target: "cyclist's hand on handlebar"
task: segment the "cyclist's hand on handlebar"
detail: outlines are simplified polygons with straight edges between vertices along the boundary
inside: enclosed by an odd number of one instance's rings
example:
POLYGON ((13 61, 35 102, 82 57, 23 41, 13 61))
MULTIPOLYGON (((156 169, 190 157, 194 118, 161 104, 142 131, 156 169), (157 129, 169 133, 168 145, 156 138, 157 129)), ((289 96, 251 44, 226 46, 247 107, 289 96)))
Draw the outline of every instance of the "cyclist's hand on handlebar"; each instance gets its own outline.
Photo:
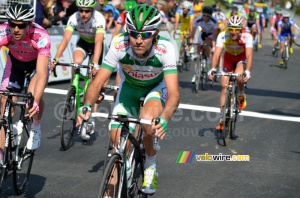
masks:
POLYGON ((95 62, 91 63, 90 62, 89 66, 92 70, 92 75, 95 75, 98 71, 100 68, 100 66, 95 62))
POLYGON ((155 120, 154 118, 152 124, 152 129, 155 129, 156 130, 155 135, 156 136, 160 138, 162 140, 165 136, 168 130, 168 128, 167 124, 168 124, 165 118, 163 117, 158 117, 159 121, 160 120, 159 124, 155 125, 154 119, 155 120))
POLYGON ((210 80, 213 80, 215 76, 216 70, 217 69, 213 68, 209 71, 207 72, 209 73, 207 73, 210 80))
POLYGON ((77 127, 82 124, 82 120, 88 120, 90 118, 91 112, 91 105, 89 105, 85 104, 84 106, 78 109, 77 116, 78 114, 77 118, 76 127, 77 127), (83 108, 87 108, 87 112, 85 116, 82 112, 82 110, 83 108))
POLYGON ((25 115, 25 117, 30 117, 30 118, 34 116, 34 115, 39 113, 39 107, 38 103, 34 101, 32 108, 31 109, 27 103, 26 106, 27 110, 28 108, 28 114, 25 115))
POLYGON ((247 70, 245 70, 245 73, 244 82, 250 81, 249 80, 251 77, 251 72, 247 70))
POLYGON ((60 60, 54 59, 53 60, 51 63, 51 65, 50 70, 53 71, 53 70, 56 66, 59 61, 60 60))

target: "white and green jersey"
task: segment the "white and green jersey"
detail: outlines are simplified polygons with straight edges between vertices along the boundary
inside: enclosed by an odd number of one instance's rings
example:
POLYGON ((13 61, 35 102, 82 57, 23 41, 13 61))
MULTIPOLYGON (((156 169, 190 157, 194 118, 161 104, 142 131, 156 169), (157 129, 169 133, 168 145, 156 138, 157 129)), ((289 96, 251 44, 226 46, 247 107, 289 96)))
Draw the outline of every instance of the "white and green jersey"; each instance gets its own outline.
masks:
POLYGON ((139 59, 134 53, 129 42, 129 37, 127 32, 126 32, 114 38, 112 42, 109 50, 101 66, 113 72, 119 65, 119 70, 122 81, 123 81, 132 87, 139 88, 149 88, 154 87, 162 81, 165 74, 177 73, 175 51, 172 43, 163 37, 159 36, 158 37, 156 42, 152 48, 150 53, 146 59, 139 59))
POLYGON ((69 19, 67 25, 66 30, 69 30, 73 32, 75 28, 79 32, 80 38, 89 43, 95 43, 95 37, 97 33, 105 33, 105 26, 106 26, 104 17, 103 16, 100 12, 96 11, 94 11, 89 21, 85 23, 81 21, 81 19, 79 15, 79 13, 77 10, 69 19))

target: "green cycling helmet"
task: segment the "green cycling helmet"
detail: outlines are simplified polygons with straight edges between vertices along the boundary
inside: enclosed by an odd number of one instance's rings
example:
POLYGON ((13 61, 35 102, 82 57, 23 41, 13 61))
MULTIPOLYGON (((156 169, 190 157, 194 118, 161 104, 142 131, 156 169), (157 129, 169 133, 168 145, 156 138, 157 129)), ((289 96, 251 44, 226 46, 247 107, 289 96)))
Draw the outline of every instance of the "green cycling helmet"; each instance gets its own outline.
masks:
POLYGON ((141 4, 143 5, 139 5, 131 10, 128 14, 127 12, 126 23, 127 27, 130 29, 139 31, 144 30, 149 30, 158 29, 159 26, 162 20, 161 17, 161 15, 155 7, 147 5, 148 4, 141 4), (142 12, 142 16, 140 19, 140 15, 142 12))
POLYGON ((124 8, 126 11, 130 11, 137 6, 137 3, 134 1, 127 1, 124 6, 124 8))
POLYGON ((95 7, 96 3, 96 1, 94 0, 76 0, 76 6, 79 7, 86 7, 91 8, 95 7))

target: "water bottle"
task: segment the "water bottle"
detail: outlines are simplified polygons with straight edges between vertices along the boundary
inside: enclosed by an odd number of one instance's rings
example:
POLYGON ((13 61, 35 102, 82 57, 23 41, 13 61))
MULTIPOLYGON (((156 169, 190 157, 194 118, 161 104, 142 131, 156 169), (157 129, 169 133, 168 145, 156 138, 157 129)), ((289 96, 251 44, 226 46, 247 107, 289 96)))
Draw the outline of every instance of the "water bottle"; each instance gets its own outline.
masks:
POLYGON ((84 122, 82 128, 81 133, 81 137, 82 139, 87 141, 88 140, 90 139, 90 134, 89 136, 90 130, 89 123, 88 122, 84 122))
POLYGON ((23 131, 23 126, 24 126, 23 122, 19 120, 16 125, 18 134, 17 137, 17 145, 20 145, 22 135, 23 131))

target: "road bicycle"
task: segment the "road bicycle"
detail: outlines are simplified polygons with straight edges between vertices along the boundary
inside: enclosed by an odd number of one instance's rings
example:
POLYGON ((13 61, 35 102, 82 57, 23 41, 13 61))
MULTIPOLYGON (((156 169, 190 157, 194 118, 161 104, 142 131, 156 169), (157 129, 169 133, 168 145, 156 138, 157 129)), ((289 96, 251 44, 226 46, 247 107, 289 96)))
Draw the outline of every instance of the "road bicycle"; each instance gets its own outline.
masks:
MULTIPOLYGON (((255 36, 253 38, 253 47, 255 51, 258 51, 259 37, 259 35, 258 30, 255 34, 255 36)), ((253 36, 253 31, 251 28, 251 33, 253 36)))
MULTIPOLYGON (((57 63, 58 65, 70 67, 75 68, 74 77, 72 81, 72 85, 69 86, 67 94, 64 105, 63 112, 61 130, 60 139, 61 145, 63 150, 66 150, 70 148, 74 136, 74 132, 78 129, 75 125, 76 125, 77 111, 83 104, 83 98, 90 83, 90 69, 88 65, 84 65, 72 63, 71 64, 67 63, 57 63), (86 75, 83 75, 80 70, 82 68, 88 69, 86 75), (80 80, 83 80, 84 83, 83 88, 80 85, 80 80)), ((81 134, 82 130, 78 130, 78 134, 80 134, 83 139, 86 139, 86 134, 81 134)), ((89 124, 87 131, 88 133, 91 129, 91 124, 89 124)), ((54 68, 53 73, 55 77, 57 76, 54 68)), ((82 129, 82 127, 79 128, 82 129)))
POLYGON ((189 45, 194 45, 198 46, 199 53, 196 60, 197 66, 196 64, 195 75, 195 84, 194 91, 197 93, 200 89, 205 90, 208 79, 207 73, 208 69, 207 60, 206 56, 204 52, 204 46, 211 46, 211 44, 205 44, 193 43, 189 43, 189 45))
MULTIPOLYGON (((152 120, 147 120, 141 119, 131 118, 126 114, 122 114, 112 115, 101 113, 92 113, 92 117, 101 117, 111 119, 113 119, 121 124, 122 128, 119 140, 117 146, 112 145, 114 151, 109 158, 103 176, 99 190, 98 198, 107 196, 110 197, 117 197, 121 198, 126 197, 147 197, 147 195, 142 193, 141 189, 144 178, 144 171, 145 151, 143 143, 143 132, 141 124, 151 125, 152 120), (129 132, 129 123, 136 123, 135 135, 129 132), (131 170, 130 174, 127 175, 128 162, 130 164, 131 170)), ((158 144, 158 139, 159 138, 155 137, 154 142, 154 149, 159 150, 160 148, 158 144)), ((159 124, 159 119, 155 119, 155 124, 159 124)))
MULTIPOLYGON (((181 73, 181 68, 185 68, 186 71, 188 71, 190 70, 191 56, 190 50, 187 48, 188 44, 188 38, 187 34, 184 34, 184 38, 181 44, 179 56, 180 56, 179 65, 178 63, 179 67, 178 68, 181 73)), ((182 33, 177 33, 174 35, 182 35, 182 33)))
POLYGON ((13 92, 13 87, 7 87, 7 91, 0 91, 1 95, 7 96, 7 101, 6 101, 4 114, 0 121, 0 128, 2 132, 5 132, 5 144, 3 156, 3 164, 0 168, 0 189, 4 181, 8 176, 13 175, 13 179, 14 189, 17 194, 20 195, 24 192, 27 185, 31 170, 34 156, 36 150, 31 150, 27 148, 27 142, 29 138, 29 133, 32 120, 31 118, 25 116, 26 112, 26 105, 28 105, 29 109, 33 107, 34 98, 31 93, 27 93, 27 90, 30 78, 30 73, 26 73, 25 78, 24 85, 25 93, 17 93, 13 92), (21 109, 17 127, 13 125, 12 121, 13 121, 11 109, 19 105, 21 109), (13 97, 22 97, 23 101, 12 102, 13 97))
POLYGON ((237 98, 238 91, 236 83, 236 77, 240 77, 244 76, 242 74, 228 73, 218 73, 215 75, 220 76, 228 76, 229 78, 226 95, 225 102, 222 112, 223 112, 223 123, 224 129, 219 132, 223 134, 222 135, 224 146, 227 146, 229 141, 229 135, 231 139, 235 139, 235 131, 237 118, 240 111, 238 107, 238 96, 237 98))

